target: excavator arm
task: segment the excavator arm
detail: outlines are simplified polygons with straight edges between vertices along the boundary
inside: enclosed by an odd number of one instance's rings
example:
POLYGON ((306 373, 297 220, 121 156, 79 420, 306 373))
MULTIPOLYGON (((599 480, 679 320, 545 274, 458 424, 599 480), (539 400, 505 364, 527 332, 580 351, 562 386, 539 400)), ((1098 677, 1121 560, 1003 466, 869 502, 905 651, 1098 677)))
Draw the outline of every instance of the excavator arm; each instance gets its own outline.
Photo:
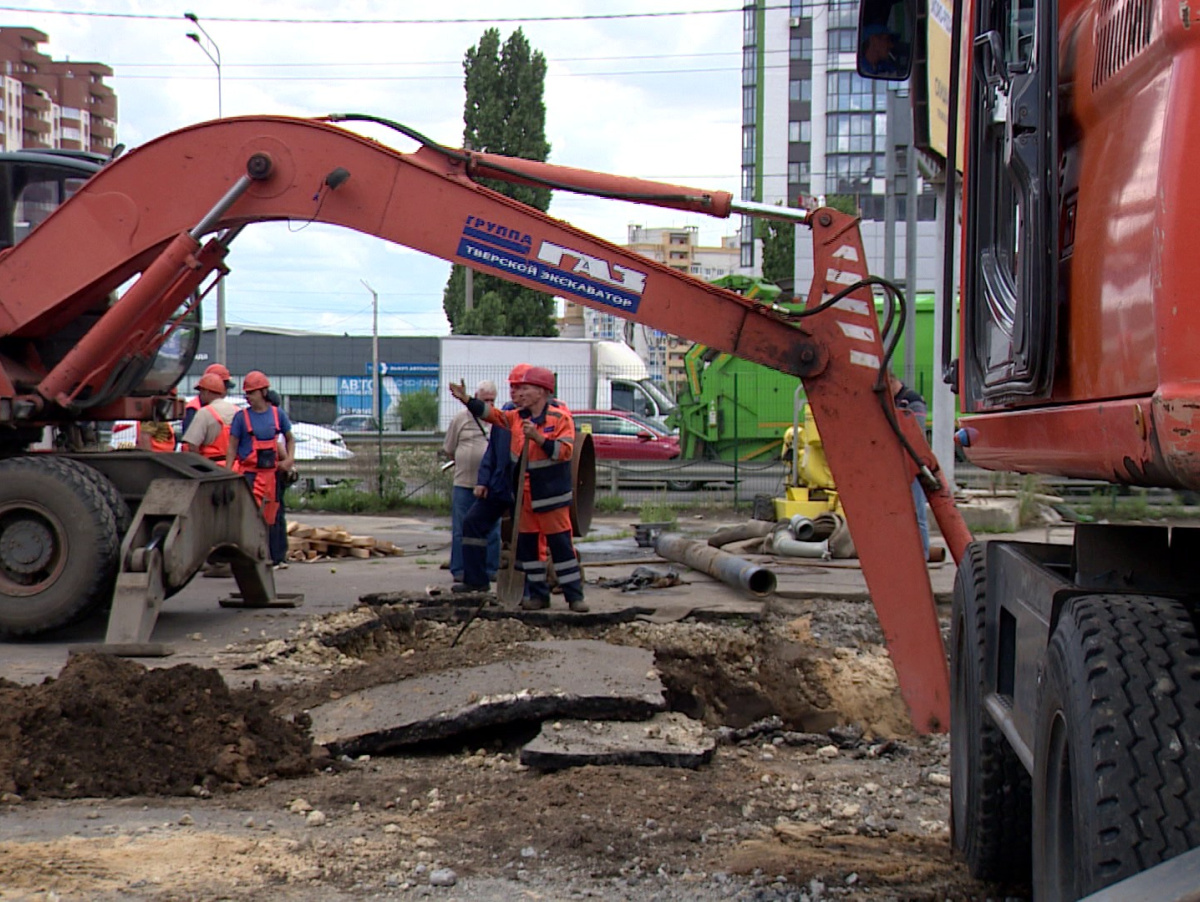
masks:
POLYGON ((205 278, 222 267, 229 240, 245 225, 275 219, 340 225, 651 326, 799 377, 804 381, 906 702, 920 731, 948 727, 949 676, 909 486, 919 475, 956 561, 970 539, 916 421, 895 411, 882 369, 886 362, 856 219, 827 208, 810 213, 818 266, 805 314, 797 316, 762 305, 610 244, 476 183, 476 177, 522 180, 724 217, 739 208, 729 195, 430 146, 405 154, 322 121, 253 116, 203 124, 166 135, 107 165, 18 245, 0 256, 0 426, 129 408, 114 374, 153 353, 205 278), (92 324, 57 360, 33 351, 85 321, 92 324), (114 302, 109 293, 135 276, 138 280, 114 302))

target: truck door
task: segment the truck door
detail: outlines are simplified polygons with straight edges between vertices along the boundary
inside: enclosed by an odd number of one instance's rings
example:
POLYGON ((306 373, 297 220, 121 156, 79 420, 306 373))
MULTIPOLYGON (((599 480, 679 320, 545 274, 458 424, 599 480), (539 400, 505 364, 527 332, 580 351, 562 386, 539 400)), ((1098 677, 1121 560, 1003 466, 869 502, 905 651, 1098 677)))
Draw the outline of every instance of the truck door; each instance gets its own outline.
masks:
POLYGON ((642 385, 636 382, 617 379, 611 382, 611 409, 630 412, 638 415, 656 420, 660 419, 664 415, 660 411, 656 400, 649 395, 642 385))
POLYGON ((979 0, 967 25, 973 38, 972 77, 968 93, 969 124, 965 183, 967 272, 964 288, 964 355, 967 408, 976 409, 1049 397, 1053 382, 1057 322, 1058 276, 1056 106, 1057 72, 1056 3, 1029 0, 979 0))

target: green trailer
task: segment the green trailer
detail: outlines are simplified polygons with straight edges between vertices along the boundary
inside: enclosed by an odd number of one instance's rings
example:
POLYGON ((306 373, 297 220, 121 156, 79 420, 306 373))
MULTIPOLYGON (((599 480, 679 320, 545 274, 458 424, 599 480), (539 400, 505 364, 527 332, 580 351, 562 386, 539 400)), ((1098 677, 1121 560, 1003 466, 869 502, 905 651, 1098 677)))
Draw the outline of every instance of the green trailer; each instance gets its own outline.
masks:
MULTIPOLYGON (((686 459, 735 460, 743 461, 773 459, 780 455, 783 433, 793 424, 793 410, 804 401, 800 380, 697 343, 684 356, 686 381, 676 388, 678 407, 667 423, 679 431, 682 457, 686 459)), ((918 294, 915 304, 916 365, 914 387, 929 399, 934 377, 934 295, 918 294)), ((730 275, 713 283, 768 303, 777 303, 781 290, 764 280, 730 275)), ((902 337, 892 368, 903 378, 905 367, 905 342, 902 337)), ((800 306, 783 303, 782 307, 800 306)))

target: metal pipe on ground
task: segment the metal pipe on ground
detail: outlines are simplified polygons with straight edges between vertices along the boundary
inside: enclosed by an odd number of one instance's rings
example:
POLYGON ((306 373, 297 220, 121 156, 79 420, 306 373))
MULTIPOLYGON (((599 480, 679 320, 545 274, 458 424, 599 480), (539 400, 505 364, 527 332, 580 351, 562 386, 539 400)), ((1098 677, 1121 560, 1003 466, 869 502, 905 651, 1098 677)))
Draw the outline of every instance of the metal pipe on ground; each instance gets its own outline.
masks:
POLYGON ((667 533, 659 535, 654 544, 656 553, 662 558, 683 563, 692 568, 703 572, 733 587, 741 589, 760 598, 773 593, 776 587, 776 576, 772 571, 710 546, 704 542, 690 539, 678 534, 667 533))
POLYGON ((769 551, 779 555, 828 560, 832 558, 828 540, 822 541, 803 541, 792 538, 785 529, 781 534, 773 535, 769 551))

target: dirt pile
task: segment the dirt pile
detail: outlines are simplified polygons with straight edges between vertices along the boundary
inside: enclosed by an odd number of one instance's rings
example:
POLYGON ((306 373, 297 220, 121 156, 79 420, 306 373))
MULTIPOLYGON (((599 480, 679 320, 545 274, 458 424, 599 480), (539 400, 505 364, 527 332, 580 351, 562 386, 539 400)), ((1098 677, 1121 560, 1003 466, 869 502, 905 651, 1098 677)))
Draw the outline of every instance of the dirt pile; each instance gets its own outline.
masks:
POLYGON ((303 717, 289 722, 272 713, 269 702, 255 690, 232 692, 217 672, 188 665, 155 670, 111 656, 89 654, 72 657, 57 677, 31 687, 0 681, 0 793, 17 794, 25 798, 56 797, 60 798, 200 794, 219 789, 236 789, 268 781, 275 776, 299 776, 313 770, 312 745, 303 717))

